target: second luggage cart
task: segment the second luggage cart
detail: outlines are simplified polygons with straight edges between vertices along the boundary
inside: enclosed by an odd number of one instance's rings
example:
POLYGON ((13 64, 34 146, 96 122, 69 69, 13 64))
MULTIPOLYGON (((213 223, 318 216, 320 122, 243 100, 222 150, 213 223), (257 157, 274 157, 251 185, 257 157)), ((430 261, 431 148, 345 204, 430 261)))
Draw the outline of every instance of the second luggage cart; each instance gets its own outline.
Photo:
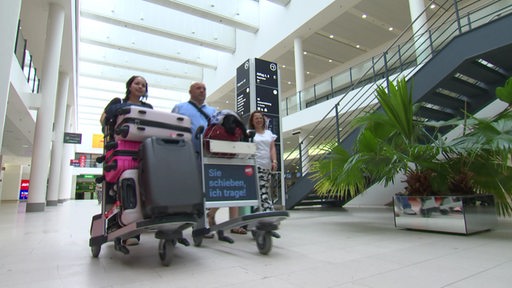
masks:
MULTIPOLYGON (((236 207, 244 207, 249 206, 260 207, 259 190, 256 165, 254 155, 256 148, 254 143, 213 140, 207 140, 209 151, 202 151, 201 164, 203 180, 203 188, 205 200, 205 208, 236 207)), ((258 212, 238 217, 206 228, 205 221, 200 221, 193 232, 194 246, 200 246, 205 235, 211 232, 216 231, 219 240, 234 243, 233 239, 223 234, 225 230, 246 225, 256 241, 258 251, 266 256, 272 249, 272 232, 278 229, 280 222, 289 217, 289 213, 285 211, 271 211, 267 212, 258 212)))

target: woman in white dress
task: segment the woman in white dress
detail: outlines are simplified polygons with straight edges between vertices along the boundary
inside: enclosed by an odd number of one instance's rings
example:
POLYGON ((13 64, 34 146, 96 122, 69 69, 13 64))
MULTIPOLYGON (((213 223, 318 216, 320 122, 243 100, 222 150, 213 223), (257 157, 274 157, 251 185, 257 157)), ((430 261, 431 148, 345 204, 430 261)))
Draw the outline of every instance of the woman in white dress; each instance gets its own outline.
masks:
POLYGON ((256 162, 258 177, 258 181, 260 193, 260 198, 261 202, 260 211, 273 211, 274 209, 271 197, 271 172, 276 171, 278 166, 277 163, 275 140, 277 136, 267 129, 267 122, 262 111, 255 111, 251 113, 249 120, 249 125, 250 129, 254 129, 256 133, 254 138, 254 142, 256 145, 256 162))

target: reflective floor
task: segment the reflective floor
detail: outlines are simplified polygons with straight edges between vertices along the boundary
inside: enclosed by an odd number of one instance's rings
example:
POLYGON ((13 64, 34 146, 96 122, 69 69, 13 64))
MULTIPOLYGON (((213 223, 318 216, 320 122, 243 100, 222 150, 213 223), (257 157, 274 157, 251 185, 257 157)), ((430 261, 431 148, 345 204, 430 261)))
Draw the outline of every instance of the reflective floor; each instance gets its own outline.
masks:
MULTIPOLYGON (((283 238, 274 240, 272 250, 268 256, 260 255, 252 238, 247 235, 231 235, 237 241, 233 244, 205 239, 201 247, 176 246, 171 267, 162 267, 157 252, 158 242, 151 233, 143 234, 140 245, 133 247, 129 256, 114 251, 112 243, 103 244, 99 258, 92 258, 88 245, 91 216, 101 209, 93 199, 68 202, 40 213, 24 213, 24 203, 9 202, 0 204, 0 287, 138 287, 280 287, 415 287, 509 287, 512 282, 512 219, 500 219, 498 227, 491 231, 468 236, 401 230, 394 228, 392 208, 322 210, 314 208, 291 210, 289 219, 282 223, 279 232, 283 238)), ((227 219, 227 211, 220 209, 217 222, 227 219)), ((190 229, 185 231, 185 236, 191 240, 190 229)))

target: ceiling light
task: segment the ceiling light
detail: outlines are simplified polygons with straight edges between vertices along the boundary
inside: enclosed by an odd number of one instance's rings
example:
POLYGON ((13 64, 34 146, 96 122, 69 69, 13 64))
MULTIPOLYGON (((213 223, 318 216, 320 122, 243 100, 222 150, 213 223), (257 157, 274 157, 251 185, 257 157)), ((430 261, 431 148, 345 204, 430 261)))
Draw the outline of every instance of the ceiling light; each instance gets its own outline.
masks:
POLYGON ((329 59, 328 62, 331 63, 332 63, 332 59, 329 59))
POLYGON ((292 84, 291 81, 288 81, 288 84, 291 85, 292 84))
POLYGON ((389 31, 393 31, 393 27, 389 27, 388 29, 389 31))
POLYGON ((356 48, 360 48, 360 45, 356 45, 356 48))
POLYGON ((307 52, 305 51, 302 53, 305 55, 307 55, 307 52))
POLYGON ((431 4, 430 7, 432 9, 436 8, 436 5, 435 4, 431 4))
POLYGON ((362 18, 365 19, 367 18, 367 15, 366 14, 362 14, 362 18))
POLYGON ((329 38, 334 38, 334 35, 330 35, 329 38))
POLYGON ((282 68, 286 68, 286 65, 282 65, 282 68))
POLYGON ((309 75, 311 73, 308 71, 306 71, 306 74, 309 75))

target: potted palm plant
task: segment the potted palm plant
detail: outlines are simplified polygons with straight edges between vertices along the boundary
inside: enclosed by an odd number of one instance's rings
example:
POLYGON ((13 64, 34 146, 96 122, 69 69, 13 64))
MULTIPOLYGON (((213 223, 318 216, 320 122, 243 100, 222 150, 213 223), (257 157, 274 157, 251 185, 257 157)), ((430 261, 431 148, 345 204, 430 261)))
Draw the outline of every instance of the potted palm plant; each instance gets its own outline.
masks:
MULTIPOLYGON (((416 106, 412 101, 412 90, 403 79, 399 79, 396 84, 390 83, 388 88, 380 86, 376 89, 376 97, 382 107, 381 111, 371 113, 355 119, 353 125, 362 128, 352 151, 346 151, 338 145, 330 145, 325 158, 314 163, 311 168, 312 176, 317 182, 315 187, 318 194, 326 196, 353 197, 362 192, 375 183, 380 183, 386 186, 394 182, 397 174, 402 175, 406 186, 405 191, 399 191, 394 197, 395 226, 399 227, 469 234, 492 228, 497 222, 496 214, 503 216, 512 216, 512 167, 507 165, 512 148, 512 113, 507 109, 492 119, 481 119, 468 114, 466 118, 439 123, 426 122, 414 117, 416 106), (448 139, 436 131, 442 126, 452 126, 463 125, 463 133, 452 139, 448 139), (446 225, 447 221, 440 220, 448 220, 457 224, 446 225), (473 216, 481 213, 485 216, 473 216)), ((497 96, 507 102, 506 96, 512 99, 512 82, 510 79, 505 86, 497 89, 497 96)))

